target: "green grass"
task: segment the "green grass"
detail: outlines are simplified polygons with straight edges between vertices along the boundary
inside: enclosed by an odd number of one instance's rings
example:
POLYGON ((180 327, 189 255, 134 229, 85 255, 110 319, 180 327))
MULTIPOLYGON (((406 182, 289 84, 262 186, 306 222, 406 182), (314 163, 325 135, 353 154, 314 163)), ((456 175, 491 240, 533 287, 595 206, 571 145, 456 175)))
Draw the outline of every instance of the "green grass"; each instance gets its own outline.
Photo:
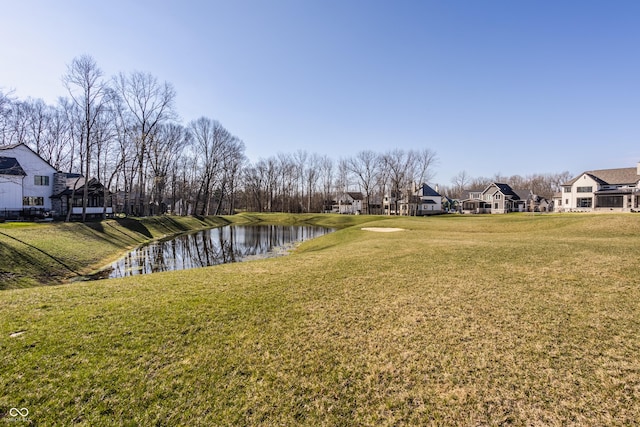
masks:
MULTIPOLYGON (((629 215, 559 215, 449 216, 426 218, 347 217, 328 216, 323 220, 349 227, 300 245, 291 256, 179 272, 0 292, 0 415, 12 408, 29 408, 29 419, 40 425, 513 425, 632 425, 640 418, 640 284, 637 251, 640 241, 640 217, 629 215), (397 233, 377 233, 360 230, 365 226, 405 228, 397 233)), ((264 221, 269 217, 245 215, 233 221, 264 221)), ((310 216, 296 217, 295 221, 318 221, 310 216)))
POLYGON ((0 290, 7 289, 59 284, 73 278, 93 272, 122 255, 124 251, 145 242, 180 232, 227 224, 228 220, 221 218, 165 217, 153 217, 141 219, 129 218, 83 224, 79 223, 0 223, 0 290))

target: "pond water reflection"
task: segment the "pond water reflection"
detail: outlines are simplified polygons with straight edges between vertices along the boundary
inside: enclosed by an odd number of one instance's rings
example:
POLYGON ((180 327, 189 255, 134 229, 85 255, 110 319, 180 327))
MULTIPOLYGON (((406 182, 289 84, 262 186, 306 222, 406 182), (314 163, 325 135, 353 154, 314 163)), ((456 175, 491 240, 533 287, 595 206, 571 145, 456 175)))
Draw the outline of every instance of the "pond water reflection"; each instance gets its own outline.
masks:
POLYGON ((188 234, 179 235, 173 238, 157 242, 135 249, 106 269, 103 277, 114 278, 165 271, 189 269, 241 261, 258 257, 275 256, 286 253, 287 248, 292 247, 295 243, 311 239, 335 231, 328 228, 313 226, 288 226, 266 225, 240 226, 236 225, 210 229, 188 234))

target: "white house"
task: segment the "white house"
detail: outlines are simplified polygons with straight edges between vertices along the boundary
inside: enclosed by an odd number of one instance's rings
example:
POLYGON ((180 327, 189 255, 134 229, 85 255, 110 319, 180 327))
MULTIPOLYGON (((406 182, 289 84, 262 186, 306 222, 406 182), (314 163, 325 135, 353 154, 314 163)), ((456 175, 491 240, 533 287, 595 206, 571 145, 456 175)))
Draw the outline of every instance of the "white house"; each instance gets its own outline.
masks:
POLYGON ((438 214, 443 213, 442 199, 443 201, 443 196, 424 182, 421 186, 416 189, 414 193, 409 199, 409 203, 407 207, 409 213, 413 211, 415 215, 420 216, 438 214))
POLYGON ((562 192, 554 198, 555 204, 554 209, 558 212, 628 212, 640 210, 640 195, 639 191, 640 175, 640 162, 637 167, 597 170, 583 172, 572 180, 562 185, 562 192))
POLYGON ((0 167, 0 215, 6 216, 27 210, 33 212, 45 212, 51 210, 51 198, 53 190, 54 175, 57 170, 24 144, 15 144, 0 147, 0 156, 2 167, 0 167))

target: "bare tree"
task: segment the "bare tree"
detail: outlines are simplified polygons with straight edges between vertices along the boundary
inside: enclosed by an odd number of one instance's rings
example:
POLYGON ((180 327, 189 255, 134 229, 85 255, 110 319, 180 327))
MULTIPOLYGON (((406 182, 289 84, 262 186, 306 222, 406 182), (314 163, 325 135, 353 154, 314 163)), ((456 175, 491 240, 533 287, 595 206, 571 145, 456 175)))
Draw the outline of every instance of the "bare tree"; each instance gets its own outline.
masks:
POLYGON ((239 153, 244 151, 244 144, 225 129, 219 122, 205 117, 202 117, 190 123, 189 127, 191 131, 197 156, 198 168, 200 172, 200 183, 195 202, 196 208, 200 206, 200 215, 209 215, 211 210, 211 202, 217 185, 223 194, 226 189, 225 173, 229 171, 224 169, 229 167, 230 157, 236 160, 242 159, 239 153))
POLYGON ((348 159, 347 166, 350 172, 354 174, 360 186, 365 193, 365 213, 370 213, 371 196, 376 182, 379 171, 379 156, 371 150, 365 150, 359 152, 355 157, 348 159))
POLYGON ((166 82, 162 84, 151 74, 139 72, 134 72, 127 76, 121 73, 114 79, 114 85, 128 111, 131 116, 130 125, 127 129, 131 134, 131 140, 135 143, 137 162, 137 213, 144 216, 147 212, 145 201, 146 197, 146 174, 148 146, 155 135, 156 129, 163 123, 176 117, 174 109, 175 91, 171 85, 166 82))
POLYGON ((412 174, 415 164, 415 152, 410 151, 406 152, 400 149, 396 149, 386 153, 383 157, 382 165, 385 169, 390 182, 391 199, 395 206, 395 214, 399 215, 399 201, 404 191, 407 197, 414 183, 412 174))
POLYGON ((151 138, 147 148, 150 168, 153 175, 151 193, 153 202, 154 210, 151 214, 164 213, 164 199, 168 176, 171 165, 176 162, 181 153, 188 144, 190 140, 190 135, 183 126, 171 123, 172 124, 162 124, 157 128, 153 138, 151 138))
POLYGON ((7 144, 6 140, 8 139, 6 135, 7 134, 7 130, 9 118, 11 111, 11 107, 14 101, 11 96, 11 92, 6 93, 0 90, 0 146, 7 144))
POLYGON ((61 107, 51 107, 47 130, 42 140, 41 149, 41 156, 58 170, 70 169, 69 163, 71 158, 72 148, 72 141, 69 122, 66 119, 66 115, 64 111, 61 107))
POLYGON ((320 165, 320 170, 322 183, 322 187, 323 211, 330 211, 332 207, 332 198, 331 196, 334 183, 333 181, 334 179, 334 163, 332 159, 325 155, 321 158, 320 165))
POLYGON ((238 181, 246 162, 246 157, 244 153, 245 149, 244 142, 236 137, 232 137, 229 141, 225 148, 222 167, 223 171, 222 181, 220 187, 218 205, 214 214, 218 215, 223 213, 223 201, 227 200, 227 205, 226 214, 234 214, 235 208, 236 190, 238 186, 238 181))
POLYGON ((291 155, 283 153, 279 153, 277 156, 277 164, 276 168, 279 178, 278 190, 280 197, 280 212, 293 212, 292 207, 294 197, 293 188, 294 190, 295 170, 296 170, 295 163, 291 155))
POLYGON ((439 161, 435 151, 426 148, 415 152, 415 159, 417 170, 417 184, 430 183, 435 175, 435 167, 439 161))
POLYGON ((468 187, 471 181, 471 178, 465 170, 459 172, 456 176, 453 177, 451 181, 453 185, 452 192, 451 196, 455 198, 459 198, 463 197, 464 192, 468 187))
POLYGON ((22 101, 14 100, 8 109, 5 113, 5 130, 4 132, 5 144, 19 144, 21 143, 28 144, 29 117, 28 110, 28 105, 26 101, 22 101))
POLYGON ((312 201, 314 198, 314 194, 318 193, 316 188, 318 181, 320 178, 320 167, 322 162, 322 158, 317 154, 314 153, 309 157, 304 174, 307 190, 307 212, 311 212, 314 207, 312 205, 312 201))
MULTIPOLYGON (((87 54, 74 59, 68 67, 67 74, 63 77, 63 81, 73 102, 77 105, 82 113, 83 146, 85 153, 85 167, 87 182, 90 175, 91 152, 92 144, 96 139, 97 124, 107 105, 108 88, 102 79, 103 74, 92 57, 87 54)), ((82 221, 85 223, 88 198, 88 186, 85 182, 83 198, 82 221)))

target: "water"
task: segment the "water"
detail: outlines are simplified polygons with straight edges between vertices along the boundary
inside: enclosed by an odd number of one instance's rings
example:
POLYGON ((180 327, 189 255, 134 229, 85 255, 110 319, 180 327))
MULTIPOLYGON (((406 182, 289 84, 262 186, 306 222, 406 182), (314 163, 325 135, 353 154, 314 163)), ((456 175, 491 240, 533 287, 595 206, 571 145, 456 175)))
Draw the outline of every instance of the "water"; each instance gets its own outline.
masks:
POLYGON ((287 250, 297 243, 324 235, 335 230, 327 228, 312 226, 293 226, 255 225, 253 226, 228 226, 179 235, 169 239, 142 246, 132 251, 105 270, 101 277, 114 278, 165 271, 189 269, 286 254, 287 250))

